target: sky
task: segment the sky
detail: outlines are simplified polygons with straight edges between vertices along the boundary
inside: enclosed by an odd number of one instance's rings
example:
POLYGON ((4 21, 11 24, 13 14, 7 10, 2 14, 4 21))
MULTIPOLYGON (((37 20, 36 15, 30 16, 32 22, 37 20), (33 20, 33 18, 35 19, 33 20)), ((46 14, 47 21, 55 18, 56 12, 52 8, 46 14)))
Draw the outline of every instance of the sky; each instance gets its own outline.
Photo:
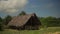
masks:
POLYGON ((37 16, 42 17, 46 17, 50 16, 55 17, 60 17, 60 0, 0 0, 0 15, 1 17, 5 17, 7 15, 16 16, 17 15, 22 11, 24 11, 29 14, 36 13, 37 16))

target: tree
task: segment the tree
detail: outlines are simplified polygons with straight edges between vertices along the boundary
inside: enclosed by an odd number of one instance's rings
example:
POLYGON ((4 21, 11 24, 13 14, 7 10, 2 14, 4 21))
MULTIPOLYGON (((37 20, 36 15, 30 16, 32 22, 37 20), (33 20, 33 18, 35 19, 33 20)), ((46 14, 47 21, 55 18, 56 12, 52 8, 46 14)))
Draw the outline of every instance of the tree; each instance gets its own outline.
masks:
POLYGON ((2 22, 2 18, 0 16, 0 22, 2 22))
POLYGON ((0 31, 4 29, 2 29, 3 25, 3 21, 2 23, 3 20, 0 16, 0 31))
POLYGON ((23 10, 19 15, 19 16, 23 15, 27 15, 26 14, 23 10))
POLYGON ((10 20, 11 22, 12 17, 9 15, 7 15, 4 19, 4 23, 6 26, 9 22, 10 20))
POLYGON ((46 18, 42 17, 41 16, 40 20, 42 24, 42 27, 47 27, 47 22, 46 18))
POLYGON ((0 17, 0 26, 2 23, 3 19, 0 17))
POLYGON ((43 26, 49 27, 60 26, 60 22, 59 18, 49 16, 49 17, 44 18, 43 16, 41 19, 40 19, 42 23, 43 26))

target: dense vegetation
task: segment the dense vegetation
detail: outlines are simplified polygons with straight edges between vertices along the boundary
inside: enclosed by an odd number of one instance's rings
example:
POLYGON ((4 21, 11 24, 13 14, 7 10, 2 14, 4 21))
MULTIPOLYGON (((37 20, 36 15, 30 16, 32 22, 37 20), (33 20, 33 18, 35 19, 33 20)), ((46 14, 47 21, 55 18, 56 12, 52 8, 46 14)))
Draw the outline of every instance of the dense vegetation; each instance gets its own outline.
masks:
MULTIPOLYGON (((49 16, 49 17, 44 18, 46 17, 39 17, 40 21, 41 21, 42 27, 56 27, 60 26, 60 18, 53 17, 49 16)), ((5 18, 1 18, 0 16, 0 30, 4 30, 2 28, 6 27, 6 26, 13 17, 9 15, 8 14, 5 18)), ((27 14, 23 11, 17 16, 25 15, 27 14)))
POLYGON ((51 16, 44 18, 45 17, 41 17, 40 20, 42 24, 42 26, 49 27, 59 27, 60 25, 60 18, 52 17, 51 16))

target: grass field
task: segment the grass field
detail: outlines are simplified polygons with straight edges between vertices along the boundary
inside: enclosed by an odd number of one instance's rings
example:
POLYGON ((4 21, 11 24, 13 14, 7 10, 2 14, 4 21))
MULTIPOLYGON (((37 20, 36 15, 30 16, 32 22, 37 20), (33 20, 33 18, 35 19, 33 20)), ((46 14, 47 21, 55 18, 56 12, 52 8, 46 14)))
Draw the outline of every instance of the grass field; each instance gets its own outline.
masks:
POLYGON ((4 31, 0 31, 0 34, 60 34, 60 27, 50 27, 46 28, 42 28, 39 30, 18 30, 6 29, 4 31))

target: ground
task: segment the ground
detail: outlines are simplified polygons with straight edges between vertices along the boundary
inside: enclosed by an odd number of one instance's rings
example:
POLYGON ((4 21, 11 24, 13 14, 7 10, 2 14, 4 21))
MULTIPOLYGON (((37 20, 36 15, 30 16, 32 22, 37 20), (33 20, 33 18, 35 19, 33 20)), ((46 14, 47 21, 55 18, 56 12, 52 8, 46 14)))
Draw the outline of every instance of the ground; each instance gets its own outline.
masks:
POLYGON ((60 27, 50 27, 46 28, 40 28, 40 30, 18 30, 6 29, 4 31, 0 31, 0 34, 60 34, 60 27))

